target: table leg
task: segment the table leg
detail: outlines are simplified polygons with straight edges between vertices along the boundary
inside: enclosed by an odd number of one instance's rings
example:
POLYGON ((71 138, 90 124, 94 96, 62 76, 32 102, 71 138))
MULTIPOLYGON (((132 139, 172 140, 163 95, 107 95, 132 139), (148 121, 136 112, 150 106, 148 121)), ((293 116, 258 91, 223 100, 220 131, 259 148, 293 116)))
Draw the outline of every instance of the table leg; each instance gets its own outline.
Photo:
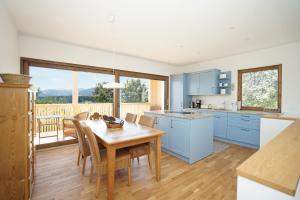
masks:
POLYGON ((107 199, 109 200, 113 200, 114 196, 114 188, 115 164, 116 151, 115 147, 112 147, 108 146, 107 149, 107 180, 108 178, 107 185, 107 199))
POLYGON ((160 136, 158 136, 155 141, 156 148, 155 155, 155 160, 156 176, 156 180, 158 181, 160 180, 161 172, 161 162, 160 164, 161 158, 161 140, 160 136))

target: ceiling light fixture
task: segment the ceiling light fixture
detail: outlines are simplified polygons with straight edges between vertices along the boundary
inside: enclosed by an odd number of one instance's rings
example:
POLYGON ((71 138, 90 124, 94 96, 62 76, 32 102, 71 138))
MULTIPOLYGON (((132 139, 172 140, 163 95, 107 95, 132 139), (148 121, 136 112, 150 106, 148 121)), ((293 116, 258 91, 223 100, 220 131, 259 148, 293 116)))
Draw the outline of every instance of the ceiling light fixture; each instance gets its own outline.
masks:
MULTIPOLYGON (((115 15, 109 15, 108 18, 108 20, 111 25, 112 41, 113 58, 112 61, 113 75, 115 75, 115 69, 116 53, 114 37, 114 33, 113 26, 115 22, 115 15)), ((124 87, 121 83, 114 81, 113 82, 109 82, 103 85, 103 88, 115 89, 119 89, 124 87)))

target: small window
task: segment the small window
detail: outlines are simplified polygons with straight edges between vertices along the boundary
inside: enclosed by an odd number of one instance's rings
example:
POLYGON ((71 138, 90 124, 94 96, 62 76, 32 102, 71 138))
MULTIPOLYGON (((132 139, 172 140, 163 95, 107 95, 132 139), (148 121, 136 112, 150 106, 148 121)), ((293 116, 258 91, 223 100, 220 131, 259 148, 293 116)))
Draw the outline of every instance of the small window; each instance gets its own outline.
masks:
POLYGON ((281 112, 281 89, 282 69, 282 65, 274 65, 276 66, 271 66, 240 70, 238 70, 238 100, 241 101, 241 110, 255 110, 259 111, 270 110, 278 112, 281 112))

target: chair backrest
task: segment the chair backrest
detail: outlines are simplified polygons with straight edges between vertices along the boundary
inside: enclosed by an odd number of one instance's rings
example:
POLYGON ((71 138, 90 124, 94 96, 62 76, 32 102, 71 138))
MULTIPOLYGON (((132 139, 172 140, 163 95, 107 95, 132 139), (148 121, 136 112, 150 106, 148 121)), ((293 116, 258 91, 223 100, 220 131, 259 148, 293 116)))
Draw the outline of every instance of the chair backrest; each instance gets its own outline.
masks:
POLYGON ((72 121, 76 129, 77 139, 78 137, 78 142, 80 150, 81 153, 85 155, 83 156, 88 156, 90 155, 90 151, 87 143, 86 142, 85 137, 85 133, 82 126, 79 121, 80 120, 73 119, 72 121))
POLYGON ((98 143, 94 134, 89 127, 85 126, 83 128, 88 140, 88 143, 90 150, 92 158, 93 165, 95 166, 100 165, 101 161, 101 158, 98 143))
POLYGON ((132 123, 135 123, 137 118, 137 115, 136 114, 128 113, 127 112, 125 119, 125 121, 132 123))
POLYGON ((141 125, 146 126, 153 128, 154 126, 154 118, 149 116, 141 115, 138 123, 141 125))
POLYGON ((74 119, 81 121, 83 120, 87 120, 88 118, 89 112, 82 112, 74 116, 74 119))
POLYGON ((98 120, 102 118, 102 116, 97 112, 96 112, 88 118, 90 118, 90 120, 98 120))

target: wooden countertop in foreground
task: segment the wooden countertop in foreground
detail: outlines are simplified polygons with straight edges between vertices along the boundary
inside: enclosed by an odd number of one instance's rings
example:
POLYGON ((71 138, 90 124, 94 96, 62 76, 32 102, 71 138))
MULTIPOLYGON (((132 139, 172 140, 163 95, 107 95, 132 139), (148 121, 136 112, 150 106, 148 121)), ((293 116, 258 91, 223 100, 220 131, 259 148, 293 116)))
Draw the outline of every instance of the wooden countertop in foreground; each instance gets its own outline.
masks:
POLYGON ((295 120, 300 119, 300 115, 285 114, 281 113, 271 113, 273 114, 268 114, 262 115, 262 118, 279 119, 284 120, 295 120))
POLYGON ((289 126, 276 137, 261 149, 254 154, 237 168, 237 172, 238 176, 241 176, 275 189, 292 196, 294 196, 296 191, 298 182, 300 177, 300 119, 297 119, 294 123, 289 126))

